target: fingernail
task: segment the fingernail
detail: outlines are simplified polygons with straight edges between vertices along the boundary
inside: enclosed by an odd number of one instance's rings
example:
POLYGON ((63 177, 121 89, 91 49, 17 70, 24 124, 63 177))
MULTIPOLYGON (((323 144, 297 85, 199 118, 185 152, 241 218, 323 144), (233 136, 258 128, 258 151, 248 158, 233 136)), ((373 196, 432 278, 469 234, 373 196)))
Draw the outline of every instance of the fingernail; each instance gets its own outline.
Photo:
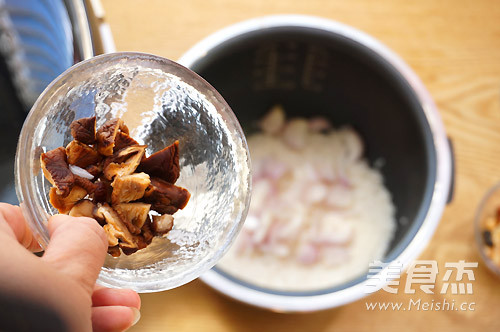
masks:
POLYGON ((136 308, 132 307, 129 309, 131 309, 134 315, 134 319, 132 325, 130 326, 133 326, 139 321, 141 316, 140 311, 136 308))

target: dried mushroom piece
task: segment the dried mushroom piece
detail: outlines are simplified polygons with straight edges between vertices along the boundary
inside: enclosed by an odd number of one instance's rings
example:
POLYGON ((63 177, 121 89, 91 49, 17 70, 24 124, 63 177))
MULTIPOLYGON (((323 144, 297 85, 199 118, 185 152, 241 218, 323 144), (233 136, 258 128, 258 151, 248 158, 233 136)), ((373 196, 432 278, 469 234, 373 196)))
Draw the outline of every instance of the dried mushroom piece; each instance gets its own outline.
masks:
POLYGON ((107 236, 108 242, 108 248, 111 247, 118 246, 119 240, 118 241, 118 236, 120 236, 119 232, 111 225, 109 224, 105 224, 103 227, 104 230, 107 236))
POLYGON ((123 132, 118 132, 115 139, 115 144, 112 152, 116 152, 130 146, 139 145, 139 143, 127 134, 123 132))
POLYGON ((137 246, 132 235, 125 224, 120 218, 116 212, 109 205, 105 203, 97 209, 97 215, 105 220, 108 226, 105 225, 104 228, 108 235, 108 240, 110 235, 110 234, 121 241, 121 243, 126 243, 128 246, 133 248, 137 246))
POLYGON ((145 235, 141 235, 136 237, 136 241, 138 248, 139 249, 143 249, 147 247, 152 241, 152 236, 147 239, 143 236, 145 235))
POLYGON ((122 250, 125 255, 130 255, 138 251, 139 249, 139 247, 131 247, 127 245, 121 243, 119 246, 122 250))
POLYGON ((147 173, 151 176, 157 177, 166 181, 170 183, 175 183, 178 178, 180 174, 179 159, 179 141, 175 141, 173 144, 155 153, 141 161, 138 169, 147 173))
POLYGON ((111 195, 112 191, 111 182, 101 179, 99 181, 95 182, 96 186, 96 188, 92 194, 91 195, 92 199, 97 203, 109 202, 111 199, 111 195))
POLYGON ((71 135, 77 140, 85 144, 94 144, 96 141, 96 118, 94 115, 93 117, 83 118, 73 121, 70 125, 71 135))
POLYGON ((73 174, 70 170, 66 159, 66 155, 64 147, 60 147, 40 155, 40 160, 43 172, 48 181, 57 188, 57 194, 64 197, 68 195, 73 187, 75 179, 73 174))
POLYGON ((136 246, 129 246, 128 244, 124 243, 120 243, 119 246, 122 250, 125 255, 130 255, 138 251, 138 250, 146 248, 148 244, 145 241, 143 237, 139 235, 134 235, 134 239, 136 246))
POLYGON ((59 213, 65 214, 69 212, 77 202, 84 198, 87 194, 86 190, 78 186, 74 186, 71 190, 67 196, 58 195, 56 187, 52 187, 49 193, 49 200, 52 206, 57 209, 59 213))
POLYGON ((121 132, 127 135, 129 135, 129 130, 128 128, 122 120, 119 122, 119 126, 120 132, 121 132))
POLYGON ((151 221, 148 215, 147 219, 141 229, 141 234, 137 235, 133 235, 135 243, 136 243, 137 247, 131 247, 126 244, 122 243, 119 246, 122 250, 124 254, 128 255, 132 254, 141 249, 145 248, 152 242, 154 235, 151 229, 151 221))
POLYGON ((86 171, 91 174, 95 177, 98 177, 102 172, 103 168, 101 163, 95 165, 91 165, 85 168, 86 171))
POLYGON ((113 118, 105 122, 97 131, 96 135, 97 145, 97 149, 102 155, 107 156, 111 156, 113 153, 113 149, 115 145, 115 139, 120 130, 128 135, 128 128, 124 124, 122 120, 117 118, 113 118))
POLYGON ((116 246, 108 247, 108 254, 109 254, 113 257, 119 257, 121 254, 119 246, 118 245, 116 246))
POLYGON ((157 234, 162 235, 168 233, 173 227, 173 223, 174 219, 172 215, 168 214, 164 214, 160 216, 153 216, 152 229, 156 235, 157 234))
POLYGON ((152 242, 154 235, 152 229, 152 224, 149 215, 142 227, 142 237, 147 245, 148 245, 152 242))
POLYGON ((133 224, 132 222, 126 219, 122 219, 121 217, 121 219, 123 223, 127 228, 132 235, 133 235, 134 243, 138 242, 136 241, 134 236, 137 235, 139 235, 141 233, 141 229, 133 224))
POLYGON ((141 249, 143 249, 147 247, 152 241, 152 234, 148 237, 144 236, 144 234, 140 235, 137 235, 133 237, 136 242, 137 247, 131 247, 126 244, 122 243, 119 245, 122 250, 126 255, 130 255, 141 249))
POLYGON ((65 213, 77 217, 90 217, 96 219, 106 232, 108 239, 108 253, 116 258, 122 253, 129 255, 148 246, 155 236, 161 236, 172 230, 174 219, 172 214, 186 205, 190 197, 189 192, 185 189, 174 185, 179 176, 179 140, 146 158, 145 153, 146 145, 141 145, 129 135, 129 130, 121 119, 112 119, 106 122, 96 132, 96 116, 77 120, 71 123, 71 133, 74 138, 65 148, 61 147, 40 155, 39 159, 45 176, 53 185, 49 194, 50 203, 61 213, 65 213), (163 215, 151 216, 151 211, 155 211, 163 215))
POLYGON ((152 204, 151 209, 161 214, 173 214, 178 210, 184 208, 189 200, 190 194, 186 189, 179 187, 157 178, 151 178, 151 184, 146 190, 144 197, 145 201, 152 204))
POLYGON ((111 185, 113 188, 111 196, 111 201, 113 205, 121 203, 126 203, 132 201, 137 200, 143 197, 146 189, 150 183, 150 178, 148 174, 144 173, 135 173, 130 175, 120 176, 116 177, 111 185))
POLYGON ((73 140, 67 145, 66 150, 67 160, 68 164, 75 165, 82 168, 85 168, 92 165, 96 165, 100 160, 100 156, 98 152, 91 147, 77 140, 73 140))
POLYGON ((96 184, 89 180, 85 178, 75 175, 75 184, 85 189, 88 194, 92 194, 97 188, 97 184, 96 184))
POLYGON ((111 156, 106 159, 104 163, 103 170, 104 175, 106 179, 111 180, 116 176, 123 176, 131 174, 135 171, 139 164, 145 152, 145 146, 132 146, 123 149, 111 156))
POLYGON ((82 199, 73 206, 69 212, 70 217, 71 216, 78 217, 85 217, 94 218, 94 215, 97 208, 96 204, 95 204, 91 201, 87 199, 82 199))
POLYGON ((148 217, 148 213, 149 213, 151 205, 149 204, 137 202, 138 203, 123 203, 112 206, 118 214, 122 220, 127 220, 134 225, 139 228, 139 229, 143 227, 148 217))

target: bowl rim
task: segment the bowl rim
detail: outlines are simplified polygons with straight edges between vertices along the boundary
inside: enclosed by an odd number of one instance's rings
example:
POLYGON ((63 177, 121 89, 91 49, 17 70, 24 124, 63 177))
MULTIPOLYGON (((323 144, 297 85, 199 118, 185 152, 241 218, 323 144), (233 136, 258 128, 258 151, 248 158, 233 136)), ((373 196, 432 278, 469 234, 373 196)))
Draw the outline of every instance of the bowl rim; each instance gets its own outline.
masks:
MULTIPOLYGON (((341 36, 357 43, 369 49, 386 60, 402 77, 413 91, 421 106, 432 133, 432 140, 436 154, 436 176, 431 201, 424 220, 414 237, 407 246, 392 262, 399 262, 403 264, 403 270, 422 252, 430 240, 439 222, 449 195, 452 173, 451 151, 441 117, 431 96, 417 75, 399 56, 378 40, 357 29, 339 22, 320 17, 304 15, 272 15, 254 18, 231 25, 213 33, 197 43, 181 56, 178 62, 189 68, 208 54, 213 49, 241 35, 261 30, 283 27, 312 28, 341 36)), ((213 269, 199 277, 203 282, 225 295, 242 302, 255 306, 281 312, 307 312, 321 310, 340 306, 357 300, 369 295, 365 290, 367 280, 360 281, 340 290, 326 294, 299 296, 278 294, 269 292, 263 289, 250 288, 230 277, 213 269)), ((378 289, 382 288, 383 284, 379 284, 378 289)))
POLYGON ((20 134, 16 150, 14 170, 16 194, 18 198, 23 215, 35 238, 44 250, 48 246, 49 240, 48 230, 39 226, 42 222, 37 214, 32 212, 36 210, 36 202, 29 198, 29 181, 22 182, 20 178, 29 178, 31 170, 23 165, 21 156, 24 155, 23 151, 27 151, 32 138, 27 130, 28 125, 36 122, 37 110, 44 106, 48 99, 51 92, 58 89, 66 84, 66 78, 81 68, 90 68, 94 65, 113 60, 113 64, 118 64, 124 59, 138 59, 146 61, 155 61, 186 72, 195 78, 194 84, 190 84, 193 88, 198 89, 197 85, 201 85, 210 92, 209 97, 221 104, 224 114, 218 108, 217 112, 234 126, 230 135, 237 134, 246 156, 245 161, 248 171, 246 178, 247 189, 244 199, 241 204, 239 219, 232 224, 229 230, 211 257, 204 257, 200 262, 199 269, 190 269, 174 277, 168 284, 154 281, 131 282, 123 279, 117 280, 103 276, 103 267, 97 281, 102 286, 117 288, 130 288, 142 293, 162 291, 178 287, 194 280, 202 273, 213 267, 230 247, 242 227, 248 211, 251 194, 251 164, 247 142, 240 124, 234 113, 225 100, 213 86, 192 70, 177 62, 158 55, 142 52, 117 52, 103 54, 80 62, 70 67, 53 80, 44 90, 37 99, 26 118, 20 134))

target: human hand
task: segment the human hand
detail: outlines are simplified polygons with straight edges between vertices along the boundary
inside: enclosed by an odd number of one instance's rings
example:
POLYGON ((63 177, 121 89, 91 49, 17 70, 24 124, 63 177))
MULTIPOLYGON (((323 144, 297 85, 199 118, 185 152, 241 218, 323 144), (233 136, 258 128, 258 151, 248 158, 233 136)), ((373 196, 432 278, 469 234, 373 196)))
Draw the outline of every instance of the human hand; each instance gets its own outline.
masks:
POLYGON ((0 202, 0 242, 5 250, 0 250, 0 291, 8 292, 15 296, 23 297, 52 309, 59 315, 70 331, 124 331, 139 320, 140 298, 137 293, 131 290, 105 288, 95 284, 106 255, 108 243, 105 233, 102 228, 94 219, 82 217, 72 217, 65 215, 55 215, 49 219, 48 226, 50 241, 42 257, 37 257, 30 252, 41 250, 28 227, 19 207, 0 202))

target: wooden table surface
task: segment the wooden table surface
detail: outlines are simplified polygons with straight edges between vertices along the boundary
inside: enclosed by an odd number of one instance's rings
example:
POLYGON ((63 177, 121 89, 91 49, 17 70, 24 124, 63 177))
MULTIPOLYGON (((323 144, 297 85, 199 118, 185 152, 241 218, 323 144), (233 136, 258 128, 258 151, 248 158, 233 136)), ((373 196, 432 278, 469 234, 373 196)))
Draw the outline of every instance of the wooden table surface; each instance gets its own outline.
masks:
POLYGON ((454 202, 446 208, 441 222, 431 242, 419 259, 436 259, 441 268, 447 262, 462 260, 480 262, 475 272, 476 280, 473 284, 474 295, 426 295, 421 292, 413 295, 398 294, 394 295, 381 291, 367 298, 339 308, 310 314, 278 314, 250 307, 225 298, 198 281, 167 292, 142 295, 142 318, 132 331, 325 331, 420 330, 424 327, 431 331, 500 331, 500 280, 491 275, 481 263, 473 239, 473 217, 477 206, 485 191, 500 179, 500 4, 493 0, 424 0, 416 1, 384 0, 373 1, 313 0, 306 1, 290 0, 191 0, 175 1, 153 0, 102 0, 103 5, 119 51, 141 51, 177 59, 196 42, 219 29, 242 20, 263 15, 290 13, 316 15, 343 22, 371 34, 398 53, 419 75, 434 98, 442 115, 447 131, 455 144, 456 170, 456 188, 454 202), (420 298, 424 301, 461 301, 475 302, 475 311, 366 311, 365 301, 407 301, 411 298, 420 298))

